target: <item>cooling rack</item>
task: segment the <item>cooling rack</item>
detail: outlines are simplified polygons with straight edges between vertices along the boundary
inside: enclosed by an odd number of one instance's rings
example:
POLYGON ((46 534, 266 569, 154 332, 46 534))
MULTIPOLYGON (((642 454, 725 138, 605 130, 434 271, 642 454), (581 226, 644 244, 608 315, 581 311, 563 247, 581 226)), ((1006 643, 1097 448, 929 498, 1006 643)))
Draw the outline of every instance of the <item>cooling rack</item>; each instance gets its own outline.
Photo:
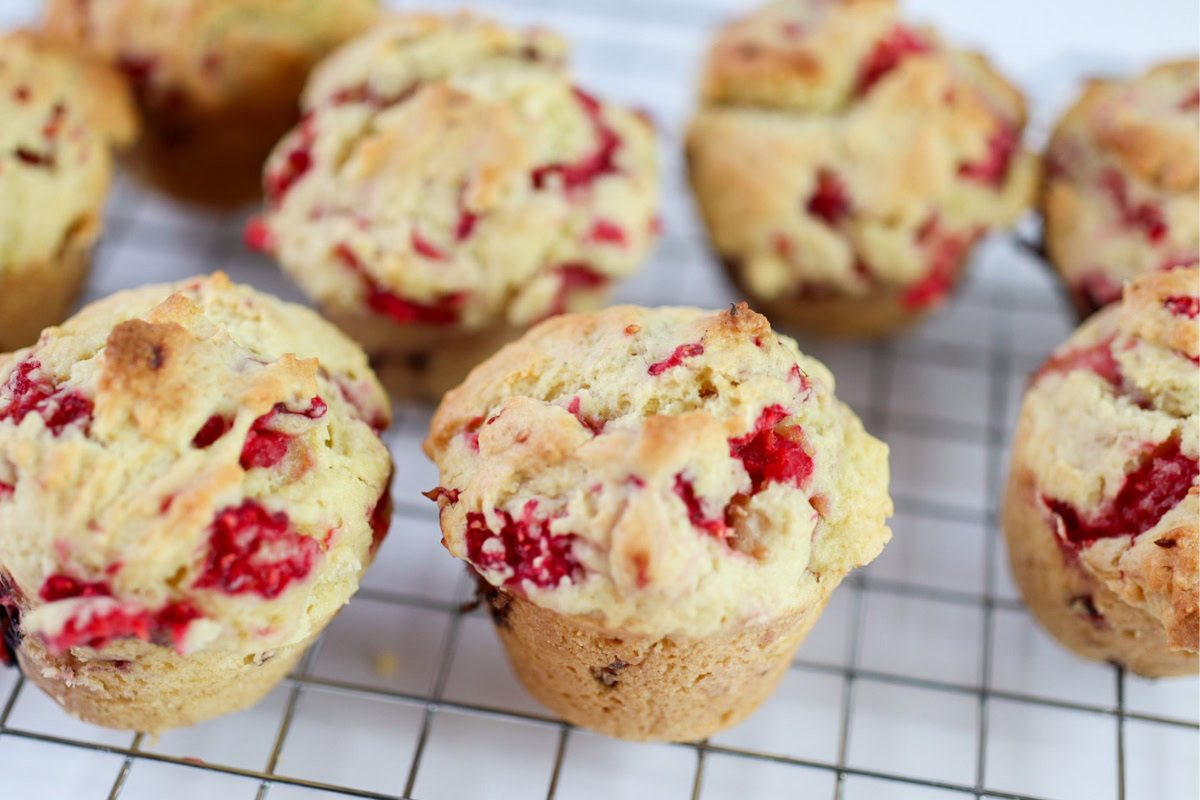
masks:
MULTIPOLYGON (((1009 580, 995 508, 1007 461, 1006 447, 1026 376, 1071 329, 1071 317, 1038 258, 1013 237, 994 237, 980 248, 965 286, 946 310, 914 333, 883 344, 850 347, 802 339, 802 346, 835 370, 839 393, 892 448, 895 538, 881 558, 844 582, 773 697, 746 723, 704 742, 677 745, 620 743, 567 725, 536 704, 513 679, 484 613, 465 609, 471 589, 456 563, 439 547, 436 509, 417 494, 438 481, 419 450, 430 411, 406 406, 386 438, 396 459, 396 514, 389 537, 360 591, 291 676, 256 708, 153 740, 74 722, 13 670, 0 672, 0 798, 316 800, 320 798, 558 798, 929 800, 1027 798, 1034 800, 1196 800, 1199 690, 1195 678, 1151 682, 1069 656, 1032 623, 1009 580)), ((651 264, 622 290, 623 301, 721 306, 737 298, 709 260, 686 194, 678 152, 700 52, 710 28, 748 5, 731 0, 516 0, 475 4, 513 23, 548 25, 572 39, 580 81, 609 96, 649 108, 663 133, 666 233, 651 264)), ((1136 26, 1123 24, 1121 4, 1008 2, 993 3, 910 2, 912 16, 936 20, 952 35, 987 45, 1033 93, 1036 129, 1083 71, 1114 64, 1126 69, 1161 55, 1196 50, 1197 9, 1187 2, 1146 3, 1136 26), (1075 41, 1083 13, 1091 24, 1089 45, 1107 56, 1059 52, 1070 20, 1075 41)), ((216 268, 291 300, 302 299, 268 262, 240 248, 243 215, 216 217, 175 206, 119 178, 86 300, 135 284, 171 280, 216 268)), ((31 19, 31 0, 0 0, 0 24, 31 19)), ((458 6, 434 0, 422 8, 458 6)))

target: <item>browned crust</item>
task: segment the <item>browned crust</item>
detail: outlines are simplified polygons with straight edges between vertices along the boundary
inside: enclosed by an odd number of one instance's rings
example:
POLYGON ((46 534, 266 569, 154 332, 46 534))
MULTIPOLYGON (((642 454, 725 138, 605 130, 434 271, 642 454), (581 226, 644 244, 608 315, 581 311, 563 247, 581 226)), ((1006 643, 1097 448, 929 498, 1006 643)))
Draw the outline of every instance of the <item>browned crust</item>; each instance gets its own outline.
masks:
POLYGON ((91 249, 97 233, 98 224, 91 220, 69 237, 61 252, 50 262, 33 263, 0 272, 0 341, 0 352, 11 351, 33 344, 43 329, 65 320, 79 293, 88 273, 91 261, 91 249))
POLYGON ((256 704, 286 676, 316 636, 305 641, 263 653, 242 656, 221 652, 202 652, 180 657, 172 649, 132 640, 105 649, 103 658, 96 657, 95 651, 80 648, 57 657, 49 654, 34 637, 25 637, 17 651, 19 665, 25 676, 74 717, 103 727, 156 734, 174 728, 188 726, 256 704))
POLYGON ((633 635, 606 630, 583 618, 563 615, 501 591, 495 597, 503 606, 497 615, 497 630, 517 677, 532 695, 571 723, 617 738, 640 741, 689 741, 701 739, 731 727, 749 716, 774 690, 791 662, 795 650, 817 619, 837 582, 831 580, 818 606, 776 618, 755 628, 698 639, 633 635))
MULTIPOLYGON (((1196 621, 1195 598, 1183 598, 1184 592, 1172 592, 1172 600, 1180 605, 1163 622, 1141 609, 1127 603, 1077 562, 1070 563, 1054 539, 1054 533, 1038 501, 1037 486, 1032 472, 1027 466, 1028 433, 1020 425, 1014 441, 1012 463, 1003 511, 1003 523, 1013 577, 1031 614, 1062 644, 1084 658, 1114 662, 1142 676, 1155 677, 1195 674, 1200 668, 1200 659, 1195 651, 1196 621), (1190 624, 1190 634, 1183 629, 1190 624)), ((1180 578, 1182 565, 1172 553, 1189 549, 1184 546, 1159 550, 1164 554, 1154 556, 1147 570, 1149 581, 1162 589, 1180 578)), ((1195 535, 1193 530, 1190 555, 1193 583, 1195 574, 1195 535)))

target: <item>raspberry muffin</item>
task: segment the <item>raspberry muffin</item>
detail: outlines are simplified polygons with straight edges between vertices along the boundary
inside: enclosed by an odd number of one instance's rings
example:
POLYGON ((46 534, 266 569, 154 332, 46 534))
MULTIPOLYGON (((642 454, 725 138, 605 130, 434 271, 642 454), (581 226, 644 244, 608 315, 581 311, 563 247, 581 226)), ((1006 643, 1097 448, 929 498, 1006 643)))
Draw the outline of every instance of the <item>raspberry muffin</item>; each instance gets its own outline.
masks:
POLYGON ((219 273, 172 286, 153 286, 116 294, 81 311, 61 327, 48 329, 36 346, 0 357, 0 615, 7 658, 72 714, 98 725, 151 732, 187 725, 255 703, 280 680, 356 588, 390 519, 390 455, 376 433, 390 421, 387 399, 359 348, 315 313, 231 283, 219 273))
POLYGON ((643 116, 599 100, 573 85, 564 65, 564 43, 543 30, 517 32, 469 15, 392 17, 339 50, 315 70, 304 95, 305 119, 277 147, 265 168, 266 214, 247 229, 251 245, 273 253, 283 268, 330 317, 365 346, 386 385, 399 395, 434 400, 465 377, 467 370, 533 323, 553 314, 597 306, 612 283, 633 271, 646 255, 656 232, 657 182, 653 131, 643 116))
POLYGON ((147 181, 180 198, 220 207, 233 206, 259 197, 259 175, 270 148, 298 119, 297 100, 309 68, 334 46, 367 27, 376 16, 376 0, 339 0, 335 3, 300 0, 47 0, 45 30, 77 47, 89 49, 121 68, 133 87, 144 121, 145 133, 128 160, 132 169, 147 181))
POLYGON ((546 320, 473 371, 465 383, 447 394, 433 420, 425 451, 439 466, 442 485, 428 494, 438 502, 444 545, 476 571, 516 674, 533 695, 571 722, 616 737, 638 740, 696 740, 728 728, 748 716, 772 691, 835 588, 851 569, 871 561, 890 538, 887 450, 834 395, 832 374, 743 304, 718 313, 685 308, 620 307, 546 320))
POLYGON ((1200 62, 1194 59, 1159 65, 1132 80, 1094 80, 1057 124, 1047 151, 1047 172, 1041 199, 1046 253, 1065 282, 1080 313, 1086 316, 1100 307, 1120 299, 1122 283, 1147 272, 1197 264, 1200 259, 1200 177, 1197 143, 1200 138, 1200 62))
POLYGON ((83 59, 29 31, 0 34, 0 307, 0 353, 33 343, 42 329, 63 319, 67 314, 87 274, 93 246, 100 234, 102 212, 112 173, 111 147, 128 144, 137 131, 132 101, 120 77, 100 64, 83 59))
POLYGON ((1198 615, 1197 530, 1200 509, 1198 361, 1200 357, 1200 271, 1196 267, 1144 274, 1126 286, 1123 300, 1098 313, 1056 351, 1034 377, 1025 397, 1015 438, 1004 519, 1013 574, 1031 612, 1060 642, 1084 657, 1109 660, 1147 677, 1196 673, 1200 619, 1198 615))
POLYGON ((1031 199, 1036 180, 1036 160, 1019 149, 1026 117, 1023 99, 981 56, 951 48, 932 29, 911 27, 899 17, 893 0, 782 0, 724 28, 712 46, 702 80, 702 104, 686 135, 691 184, 713 247, 736 284, 774 319, 821 335, 883 336, 939 307, 958 282, 973 244, 992 227, 1010 224, 1031 199))

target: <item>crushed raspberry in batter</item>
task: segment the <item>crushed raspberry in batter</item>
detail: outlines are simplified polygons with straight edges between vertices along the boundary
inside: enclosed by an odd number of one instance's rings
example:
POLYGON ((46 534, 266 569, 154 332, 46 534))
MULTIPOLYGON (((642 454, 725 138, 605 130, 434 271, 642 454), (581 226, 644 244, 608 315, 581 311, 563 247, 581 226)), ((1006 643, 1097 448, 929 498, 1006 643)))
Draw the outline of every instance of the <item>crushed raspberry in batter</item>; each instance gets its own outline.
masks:
POLYGON ((751 494, 759 493, 769 482, 789 483, 798 488, 804 488, 810 481, 814 467, 813 460, 808 451, 801 426, 793 425, 778 429, 778 424, 790 414, 781 405, 775 404, 765 408, 760 415, 752 432, 740 437, 728 439, 731 456, 742 461, 743 465, 751 480, 751 494))
POLYGON ((243 233, 243 242, 245 247, 252 251, 268 254, 273 253, 276 247, 276 241, 274 235, 261 216, 256 215, 248 221, 243 233))
MULTIPOLYGON (((844 217, 850 213, 851 204, 843 182, 834 172, 822 167, 817 174, 817 185, 806 204, 807 211, 832 227, 836 227, 844 217)), ((787 241, 787 246, 785 255, 791 251, 791 242, 787 241)))
POLYGON ((581 399, 576 395, 569 403, 567 409, 580 423, 584 427, 591 431, 595 435, 599 435, 604 429, 606 422, 604 419, 597 419, 588 417, 582 413, 581 406, 581 399))
POLYGON ((283 512, 270 513, 254 500, 246 499, 241 506, 227 508, 218 513, 211 530, 206 558, 202 573, 194 585, 198 588, 214 588, 230 594, 256 593, 268 600, 280 595, 292 581, 305 579, 311 571, 320 552, 320 545, 315 538, 305 536, 291 529, 287 514, 283 512))
POLYGON ((420 255, 428 259, 442 261, 446 260, 447 256, 443 251, 420 235, 414 230, 411 236, 411 245, 414 251, 420 255))
POLYGON ((532 173, 532 182, 535 189, 543 189, 549 176, 559 174, 565 190, 569 192, 586 187, 601 176, 618 172, 615 162, 615 154, 621 143, 620 137, 603 119, 599 102, 589 94, 577 88, 572 91, 591 122, 598 141, 596 149, 573 164, 555 163, 535 168, 532 173))
POLYGON ((627 238, 624 229, 610 221, 598 218, 594 223, 592 228, 587 237, 590 242, 610 244, 623 247, 627 245, 627 238))
POLYGON ((315 141, 315 135, 311 113, 307 113, 302 119, 298 131, 299 142, 287 153, 281 165, 264 175, 264 189, 268 199, 273 207, 278 207, 291 187, 305 175, 312 165, 311 149, 315 141))
POLYGON ((954 287, 958 270, 974 237, 942 232, 937 217, 933 216, 918 229, 916 235, 918 243, 928 252, 929 264, 925 277, 906 288, 901 297, 902 305, 911 310, 923 309, 933 305, 945 298, 954 287))
POLYGON ((704 346, 700 343, 692 343, 678 346, 668 358, 662 361, 651 364, 648 369, 648 375, 656 377, 673 368, 682 365, 685 358, 698 357, 704 353, 704 346))
POLYGON ((443 295, 435 302, 427 304, 405 299, 381 287, 366 271, 360 260, 346 244, 339 244, 334 251, 335 256, 360 277, 366 288, 367 305, 374 311, 389 317, 401 324, 423 324, 437 326, 452 325, 458 321, 460 308, 466 297, 464 292, 456 292, 443 295))
POLYGON ((468 558, 478 567, 485 570, 511 570, 511 575, 505 581, 505 585, 520 588, 525 580, 542 589, 556 588, 564 579, 571 583, 583 577, 584 569, 572 553, 573 541, 577 538, 575 534, 551 534, 550 529, 550 518, 536 516, 538 501, 530 499, 523 508, 520 518, 515 520, 506 511, 496 510, 503 523, 499 532, 488 529, 485 514, 478 512, 467 513, 466 541, 468 558))
POLYGON ((1200 297, 1196 296, 1172 296, 1164 300, 1163 305, 1174 315, 1195 319, 1200 313, 1200 297))
POLYGON ((223 436, 232 426, 233 420, 221 415, 214 415, 209 418, 195 435, 192 441, 192 445, 200 449, 204 449, 210 446, 223 436))
POLYGON ((477 416, 469 420, 463 431, 463 435, 470 449, 474 452, 479 453, 479 435, 478 431, 484 422, 484 416, 477 416))
POLYGON ((1151 449, 1141 464, 1132 472, 1126 475, 1124 483, 1114 498, 1086 517, 1070 504, 1047 497, 1042 497, 1047 506, 1062 522, 1062 536, 1069 545, 1082 548, 1099 539, 1128 535, 1136 536, 1154 527, 1164 514, 1181 502, 1200 475, 1200 467, 1196 459, 1182 453, 1178 439, 1171 439, 1151 449))
POLYGON ((1071 350, 1064 353, 1051 356, 1047 361, 1034 375, 1032 381, 1036 382, 1046 375, 1053 373, 1069 373, 1073 371, 1086 369, 1093 372, 1115 388, 1120 389, 1124 384, 1124 378, 1119 365, 1112 353, 1112 337, 1087 347, 1071 350))
POLYGON ((284 403, 277 403, 270 412, 257 418, 252 425, 243 448, 239 462, 243 469, 249 470, 256 467, 269 468, 279 463, 286 455, 294 436, 271 429, 271 425, 277 416, 284 414, 302 416, 314 421, 321 418, 327 413, 327 404, 318 396, 312 398, 307 409, 300 411, 290 411, 284 403))
POLYGON ((61 390, 46 379, 29 377, 41 367, 40 361, 29 359, 17 365, 1 390, 11 395, 7 405, 0 407, 0 422, 10 420, 17 425, 31 412, 38 413, 54 436, 60 435, 65 428, 76 423, 81 423, 84 433, 90 429, 93 411, 93 402, 75 390, 61 390))
POLYGON ((1009 124, 1000 122, 987 141, 987 154, 977 162, 963 164, 959 167, 958 174, 966 179, 978 181, 993 186, 1000 186, 1007 175, 1012 158, 1019 146, 1019 137, 1015 129, 1009 124))
POLYGON ((596 290, 605 286, 610 282, 608 277, 594 270, 586 264, 573 262, 560 265, 553 270, 560 278, 560 284, 554 299, 551 304, 548 316, 554 316, 565 312, 567 308, 567 300, 576 290, 596 290))
POLYGON ((1192 90, 1179 104, 1179 109, 1186 111, 1200 110, 1200 88, 1192 90))
POLYGON ((687 509, 688 519, 694 526, 707 532, 718 539, 725 539, 728 534, 728 529, 723 518, 711 518, 706 516, 703 511, 701 499, 696 495, 693 483, 684 477, 682 472, 675 476, 674 492, 682 501, 687 509))
POLYGON ((1128 227, 1141 229, 1151 242, 1160 242, 1167 235, 1167 225, 1160 206, 1150 201, 1135 203, 1130 199, 1127 184, 1123 176, 1114 170, 1107 170, 1100 175, 1100 183, 1103 189, 1108 192, 1117 208, 1122 221, 1128 227))
POLYGON ((12 496, 15 492, 15 485, 6 482, 0 481, 0 500, 6 499, 12 496))
POLYGON ((39 590, 39 597, 46 602, 52 602, 64 599, 80 597, 108 597, 113 595, 107 582, 102 581, 94 582, 87 582, 66 574, 59 573, 48 576, 39 590))
POLYGON ((859 76, 855 93, 859 95, 865 94, 885 75, 896 67, 907 55, 927 52, 930 48, 929 43, 916 33, 902 26, 897 26, 877 42, 860 67, 859 76))

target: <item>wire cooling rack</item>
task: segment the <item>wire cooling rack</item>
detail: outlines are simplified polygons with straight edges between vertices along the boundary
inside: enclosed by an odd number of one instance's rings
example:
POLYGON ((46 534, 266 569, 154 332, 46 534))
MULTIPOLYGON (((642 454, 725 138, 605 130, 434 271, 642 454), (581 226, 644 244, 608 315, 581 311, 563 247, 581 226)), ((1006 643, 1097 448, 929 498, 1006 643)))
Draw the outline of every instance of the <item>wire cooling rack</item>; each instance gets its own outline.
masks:
MULTIPOLYGON (((396 459, 396 520, 364 587, 287 680, 255 708, 153 740, 75 722, 12 670, 0 672, 0 798, 143 799, 492 798, 671 798, 701 800, 1030 798, 1046 800, 1189 800, 1197 798, 1198 680, 1145 681, 1068 655, 1030 621, 1008 578, 995 507, 1024 378, 1071 329, 1070 317, 1042 266, 1012 238, 996 237, 981 247, 964 288, 946 311, 911 335, 870 347, 801 342, 835 371, 840 394, 892 448, 895 539, 878 560, 843 583, 776 693, 748 722, 705 742, 681 745, 630 745, 563 724, 532 700, 513 679, 485 613, 463 610, 471 589, 456 563, 440 548, 436 509, 417 494, 438 481, 418 449, 430 417, 427 408, 402 407, 387 440, 396 459)), ((477 4, 516 24, 548 24, 573 39, 581 82, 610 96, 650 108, 664 133, 666 234, 651 264, 623 289, 623 300, 720 307, 736 297, 709 260, 686 195, 679 154, 680 129, 692 100, 695 67, 710 27, 737 10, 736 0, 608 0, 585 3, 525 0, 477 4)), ((1040 120, 1081 70, 1124 58, 1127 64, 1195 46, 1195 5, 1163 0, 1152 25, 1125 26, 1107 6, 1079 2, 982 4, 928 0, 911 10, 972 41, 987 43, 1016 74, 1044 89, 1034 100, 1040 120), (1055 39, 1063 29, 1045 15, 1086 13, 1095 25, 1089 34, 1111 57, 1061 56, 1055 39), (1023 23, 1027 11, 1048 20, 1041 28, 1023 23)), ((241 251, 242 215, 218 218, 175 206, 121 180, 115 190, 86 299, 138 284, 218 269, 295 301, 300 296, 265 259, 241 251)), ((30 0, 0 0, 0 23, 27 20, 35 10, 30 0)))

